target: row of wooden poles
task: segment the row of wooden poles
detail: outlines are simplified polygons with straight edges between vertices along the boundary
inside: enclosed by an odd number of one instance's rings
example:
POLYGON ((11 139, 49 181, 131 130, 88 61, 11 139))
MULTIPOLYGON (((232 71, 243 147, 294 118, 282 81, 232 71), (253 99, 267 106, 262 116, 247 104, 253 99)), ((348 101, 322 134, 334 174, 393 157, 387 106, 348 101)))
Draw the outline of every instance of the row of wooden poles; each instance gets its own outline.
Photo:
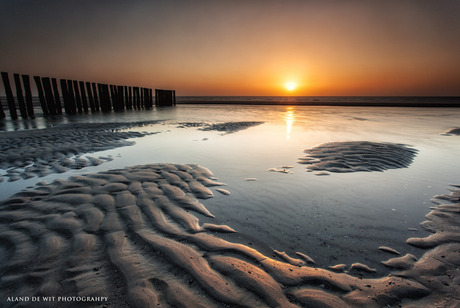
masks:
MULTIPOLYGON (((106 112, 113 110, 118 111, 137 109, 151 109, 153 105, 152 89, 147 88, 104 84, 62 79, 59 79, 65 113, 67 114, 86 113, 90 110, 93 112, 101 111, 106 112)), ((62 109, 61 96, 58 87, 58 82, 56 78, 33 76, 35 82, 41 107, 44 115, 54 115, 62 113, 62 109)), ((31 88, 29 75, 24 75, 14 74, 14 80, 16 91, 16 96, 18 103, 20 114, 23 119, 30 118, 34 118, 34 113, 31 88)), ((10 115, 12 119, 17 119, 18 117, 15 101, 7 72, 1 72, 2 77, 8 104, 10 115)), ((171 90, 159 90, 155 89, 155 102, 156 106, 170 106, 175 105, 175 91, 171 90)), ((5 118, 5 113, 0 100, 0 118, 5 118)))

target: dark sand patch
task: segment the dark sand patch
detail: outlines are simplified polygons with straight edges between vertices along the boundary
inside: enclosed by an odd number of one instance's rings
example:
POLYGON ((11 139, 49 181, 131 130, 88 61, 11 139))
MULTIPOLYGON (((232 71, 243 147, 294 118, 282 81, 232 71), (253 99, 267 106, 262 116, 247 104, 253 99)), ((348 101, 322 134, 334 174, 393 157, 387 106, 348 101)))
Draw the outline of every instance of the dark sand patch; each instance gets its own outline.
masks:
MULTIPOLYGON (((0 295, 2 307, 13 307, 17 303, 4 301, 9 297, 30 296, 108 296, 108 302, 87 303, 86 307, 96 307, 103 303, 113 307, 151 307, 159 304, 165 307, 348 307, 380 307, 414 303, 428 306, 449 307, 460 302, 460 274, 458 270, 460 263, 460 204, 458 200, 460 193, 458 187, 446 198, 456 204, 438 205, 428 216, 429 222, 423 225, 436 233, 424 239, 408 239, 409 243, 429 250, 417 261, 409 258, 386 261, 387 265, 405 269, 382 278, 363 279, 358 272, 374 270, 361 263, 352 264, 350 274, 306 266, 314 261, 299 252, 299 260, 275 249, 271 258, 248 246, 227 241, 218 236, 219 232, 235 232, 231 227, 209 223, 200 225, 198 216, 214 217, 197 199, 211 197, 206 193, 192 188, 198 183, 209 190, 216 185, 210 171, 197 165, 151 164, 81 176, 42 185, 33 190, 21 192, 0 203, 0 295)), ((45 307, 75 307, 78 303, 58 302, 45 307)), ((22 303, 26 306, 33 307, 33 303, 22 303)))
POLYGON ((127 140, 142 137, 153 133, 129 132, 121 130, 158 123, 154 121, 147 121, 145 122, 121 123, 91 123, 65 124, 38 130, 17 131, 1 133, 0 144, 1 151, 0 156, 0 168, 7 169, 7 173, 2 176, 11 181, 31 178, 37 176, 42 177, 52 173, 63 173, 70 169, 79 169, 89 166, 96 166, 112 159, 111 157, 101 157, 85 156, 81 154, 113 149, 120 147, 133 145, 134 141, 127 140))
MULTIPOLYGON (((232 122, 216 123, 212 124, 204 122, 179 122, 177 128, 197 128, 203 131, 215 131, 224 132, 224 134, 228 134, 247 129, 254 126, 259 125, 265 123, 263 122, 253 121, 247 122, 232 122)), ((204 138, 203 140, 208 139, 204 138)))
MULTIPOLYGON (((298 163, 307 165, 307 171, 323 171, 339 173, 383 171, 388 169, 407 168, 412 162, 417 152, 418 151, 403 144, 384 143, 380 143, 364 141, 353 141, 349 142, 339 142, 327 143, 311 149, 305 150, 306 157, 299 158, 298 163)), ((318 175, 328 175, 323 172, 314 174, 318 175)))
POLYGON ((448 131, 442 134, 444 135, 451 136, 453 135, 460 136, 460 128, 455 128, 451 129, 448 131))
POLYGON ((229 122, 213 124, 207 124, 202 128, 200 128, 200 130, 207 131, 216 131, 223 132, 227 134, 233 133, 238 131, 247 129, 251 127, 259 125, 265 123, 263 122, 257 121, 253 121, 251 122, 229 122))
POLYGON ((197 128, 205 126, 207 124, 204 122, 179 122, 177 128, 188 128, 192 127, 197 128))

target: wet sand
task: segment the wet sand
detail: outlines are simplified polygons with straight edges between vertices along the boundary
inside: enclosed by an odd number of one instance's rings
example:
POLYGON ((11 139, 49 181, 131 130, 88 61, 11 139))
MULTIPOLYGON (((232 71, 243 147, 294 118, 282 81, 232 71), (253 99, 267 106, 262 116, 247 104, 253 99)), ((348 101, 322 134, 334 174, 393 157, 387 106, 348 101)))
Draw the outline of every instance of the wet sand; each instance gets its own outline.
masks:
MULTIPOLYGON (((0 299, 3 307, 150 307, 158 305, 164 307, 396 307, 460 307, 460 214, 460 186, 452 186, 451 194, 434 196, 435 205, 422 226, 433 234, 425 238, 408 238, 407 244, 423 249, 425 253, 419 258, 411 254, 402 255, 391 247, 377 244, 375 249, 388 256, 380 262, 392 272, 384 276, 366 263, 337 264, 326 268, 315 267, 316 262, 304 250, 290 254, 256 242, 246 245, 245 234, 235 238, 239 230, 231 225, 224 225, 198 200, 212 200, 217 193, 222 198, 232 198, 232 188, 215 178, 209 169, 195 165, 165 163, 136 166, 56 180, 50 184, 40 183, 36 188, 20 192, 0 202, 0 299), (53 302, 30 302, 32 298, 54 297, 53 302)), ((132 138, 144 137, 146 133, 119 131, 134 125, 143 126, 151 123, 140 122, 132 124, 122 123, 69 125, 35 131, 38 144, 27 144, 27 132, 16 132, 5 134, 9 139, 4 144, 11 155, 3 155, 2 168, 15 169, 22 179, 22 170, 34 165, 57 166, 70 157, 76 165, 83 153, 132 144, 132 138), (48 152, 26 151, 28 145, 30 149, 47 148, 48 152), (67 140, 63 144, 52 140, 67 140)), ((333 147, 324 147, 310 153, 323 156, 303 159, 309 162, 316 160, 348 157, 349 172, 362 171, 363 166, 372 171, 376 158, 369 162, 368 157, 382 155, 378 162, 380 170, 408 167, 417 151, 401 144, 381 144, 358 142, 354 143, 335 143, 333 147), (397 166, 392 159, 393 155, 404 159, 397 166), (335 152, 351 154, 340 156, 335 152)), ((227 134, 256 125, 261 122, 227 122, 220 125, 190 123, 179 124, 185 127, 210 128, 227 134)), ((292 166, 284 165, 269 171, 288 173, 292 166)), ((321 169, 326 174, 335 170, 321 169)), ((39 172, 32 172, 32 176, 40 176, 39 172)), ((255 177, 246 181, 258 181, 255 177)))
MULTIPOLYGON (((164 121, 140 121, 138 122, 89 123, 77 123, 63 124, 37 130, 29 130, 0 133, 0 149, 0 169, 6 170, 5 174, 0 174, 0 183, 6 180, 10 182, 37 177, 43 177, 55 173, 64 173, 71 169, 81 169, 87 167, 96 166, 114 159, 109 156, 97 156, 87 155, 91 153, 134 145, 136 139, 160 132, 142 132, 129 130, 162 123, 164 121)), ((200 130, 207 131, 216 131, 226 134, 237 132, 264 123, 262 122, 231 122, 217 123, 195 122, 180 122, 177 127, 195 127, 200 130)))
POLYGON ((84 154, 126 146, 134 145, 134 141, 129 139, 140 138, 151 133, 121 131, 135 127, 140 127, 157 123, 157 121, 142 121, 144 122, 110 123, 78 123, 64 124, 38 130, 29 130, 1 133, 0 144, 0 168, 8 170, 6 174, 0 176, 0 182, 6 179, 10 182, 35 177, 43 177, 52 173, 63 173, 71 169, 79 169, 90 166, 96 166, 113 159, 109 157, 96 157, 84 154))
MULTIPOLYGON (((238 232, 230 226, 210 223, 200 224, 200 218, 213 219, 213 215, 197 200, 212 198, 217 189, 223 189, 224 184, 218 181, 208 169, 197 165, 151 164, 74 177, 41 185, 35 189, 21 192, 0 203, 0 294, 6 308, 17 305, 16 297, 74 296, 74 302, 56 301, 49 304, 42 303, 43 307, 77 307, 82 298, 105 299, 84 304, 88 307, 98 307, 101 303, 111 307, 221 307, 225 305, 243 307, 377 307, 391 305, 450 307, 460 303, 460 273, 457 269, 460 265, 460 187, 453 187, 450 195, 435 196, 435 202, 440 203, 432 210, 423 226, 434 234, 426 238, 410 238, 407 243, 427 250, 419 260, 410 255, 401 256, 387 248, 388 260, 383 260, 384 264, 395 270, 389 276, 367 279, 360 274, 374 270, 365 264, 338 265, 330 269, 316 268, 312 259, 302 252, 292 256, 276 249, 269 255, 259 252, 257 248, 225 240, 220 234, 238 232)), ((231 192, 231 187, 225 187, 226 191, 231 192)))

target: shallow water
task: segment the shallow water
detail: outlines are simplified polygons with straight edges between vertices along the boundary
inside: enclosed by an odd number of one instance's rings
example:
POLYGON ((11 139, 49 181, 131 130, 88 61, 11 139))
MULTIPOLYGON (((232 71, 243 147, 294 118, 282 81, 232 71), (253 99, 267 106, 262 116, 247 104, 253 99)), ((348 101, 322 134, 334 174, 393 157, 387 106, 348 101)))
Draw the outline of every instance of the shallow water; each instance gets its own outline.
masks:
MULTIPOLYGON (((293 256, 297 250, 311 256, 320 267, 344 263, 361 262, 377 268, 381 274, 386 269, 378 262, 388 259, 388 255, 377 249, 383 245, 395 248, 403 254, 409 252, 419 256, 421 251, 406 244, 407 237, 425 235, 419 224, 429 211, 430 200, 434 195, 447 193, 448 184, 459 184, 458 168, 460 147, 460 136, 442 136, 446 130, 460 126, 460 110, 445 108, 337 107, 218 105, 178 105, 177 107, 154 110, 77 116, 3 122, 6 130, 37 128, 69 122, 119 122, 153 120, 165 120, 160 124, 138 128, 139 131, 162 132, 135 140, 136 145, 92 154, 92 156, 111 155, 115 160, 100 165, 42 178, 0 183, 0 195, 3 199, 11 194, 43 180, 50 181, 72 175, 142 164, 162 162, 183 163, 197 163, 210 169, 219 180, 226 183, 231 196, 218 195, 202 202, 217 218, 218 222, 226 224, 240 232, 227 238, 260 247, 265 245, 293 256), (388 170, 381 172, 333 173, 327 176, 318 176, 311 172, 306 172, 305 165, 297 164, 297 158, 304 156, 304 150, 327 142, 363 141, 403 143, 419 151, 409 168, 388 170), (179 122, 199 122, 214 123, 263 120, 264 124, 229 134, 215 131, 202 131, 195 127, 180 127, 179 122), (284 165, 293 166, 291 173, 269 172, 270 168, 279 168, 284 165), (257 181, 245 181, 254 177, 257 181), (412 232, 407 228, 418 228, 412 232)), ((201 216, 201 222, 216 221, 201 216)))

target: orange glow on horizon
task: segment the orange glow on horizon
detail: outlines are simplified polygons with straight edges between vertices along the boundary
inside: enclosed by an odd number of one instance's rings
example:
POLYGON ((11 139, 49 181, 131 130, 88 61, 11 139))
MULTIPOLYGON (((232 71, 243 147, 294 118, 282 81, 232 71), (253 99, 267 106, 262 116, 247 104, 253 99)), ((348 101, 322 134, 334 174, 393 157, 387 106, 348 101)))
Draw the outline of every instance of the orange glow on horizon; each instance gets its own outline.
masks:
MULTIPOLYGON (((167 1, 133 1, 137 4, 120 1, 111 2, 110 8, 99 1, 87 2, 71 9, 57 0, 45 6, 30 0, 26 6, 20 1, 0 1, 0 12, 12 12, 3 14, 2 22, 15 31, 6 31, 2 43, 9 48, 0 48, 1 70, 7 72, 112 84, 133 85, 151 88, 175 89, 178 96, 433 96, 460 96, 460 64, 458 52, 460 46, 456 30, 460 24, 458 17, 458 1, 450 0, 433 3, 429 1, 366 1, 366 5, 348 1, 305 1, 289 0, 289 5, 276 1, 214 1, 212 5, 204 1, 185 2, 167 1), (42 17, 62 15, 62 19, 42 17), (286 82, 293 82, 297 86, 286 86, 286 82), (127 39, 120 45, 120 37, 127 39)), ((4 88, 0 85, 0 96, 4 95, 4 88)))

